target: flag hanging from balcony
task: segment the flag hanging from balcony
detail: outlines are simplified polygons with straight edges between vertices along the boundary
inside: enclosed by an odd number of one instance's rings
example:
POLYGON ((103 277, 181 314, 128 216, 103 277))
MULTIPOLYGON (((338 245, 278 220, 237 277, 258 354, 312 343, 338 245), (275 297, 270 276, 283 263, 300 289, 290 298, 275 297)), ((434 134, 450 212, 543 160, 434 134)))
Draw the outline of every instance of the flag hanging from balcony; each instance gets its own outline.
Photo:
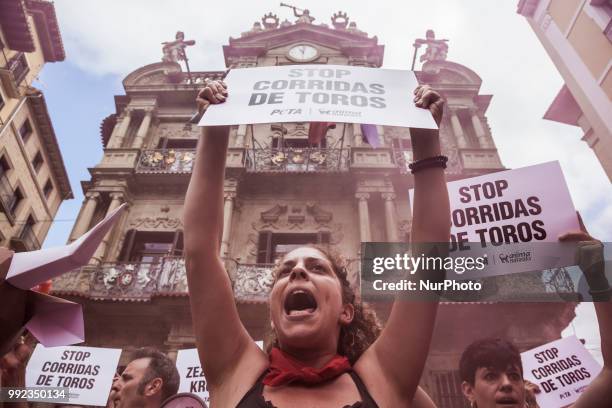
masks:
POLYGON ((362 134, 365 140, 369 144, 373 147, 377 148, 381 146, 380 138, 377 129, 376 125, 368 124, 360 124, 362 134))
POLYGON ((311 122, 309 127, 308 138, 309 144, 313 145, 318 144, 325 136, 329 128, 334 129, 336 125, 331 122, 311 122))

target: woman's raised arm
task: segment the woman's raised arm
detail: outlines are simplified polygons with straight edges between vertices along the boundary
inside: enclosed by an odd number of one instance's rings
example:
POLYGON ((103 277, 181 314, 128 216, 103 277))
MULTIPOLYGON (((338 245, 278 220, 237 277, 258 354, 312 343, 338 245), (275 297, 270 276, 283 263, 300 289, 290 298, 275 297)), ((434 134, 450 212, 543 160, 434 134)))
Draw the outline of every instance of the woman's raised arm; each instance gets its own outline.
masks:
MULTIPOLYGON (((212 391, 221 384, 231 382, 231 378, 243 365, 250 365, 252 371, 254 362, 262 360, 262 370, 266 363, 266 358, 252 340, 240 320, 235 303, 230 280, 219 254, 220 248, 220 239, 223 227, 223 213, 225 166, 229 134, 229 126, 204 127, 198 144, 195 163, 185 200, 184 210, 185 259, 193 325, 199 355, 207 381, 212 391)), ((198 95, 199 110, 205 109, 209 103, 222 103, 228 95, 225 86, 222 82, 212 81, 198 95)))
POLYGON ((612 291, 605 272, 604 248, 602 243, 589 235, 579 215, 581 231, 570 232, 559 237, 559 241, 579 241, 578 248, 578 264, 581 268, 593 298, 601 340, 601 348, 604 364, 601 371, 571 408, 586 408, 607 406, 612 399, 612 291))
MULTIPOLYGON (((369 362, 368 367, 373 362, 376 371, 380 370, 380 374, 403 401, 411 401, 418 386, 428 352, 438 305, 437 300, 409 301, 397 297, 395 301, 387 323, 379 338, 364 355, 369 362)), ((420 170, 414 172, 414 197, 411 241, 413 253, 417 255, 432 247, 429 243, 448 243, 450 236, 450 206, 443 167, 436 166, 425 166, 420 170)), ((441 154, 438 130, 411 129, 411 133, 414 161, 433 158, 441 154)), ((415 92, 415 106, 429 109, 439 126, 442 117, 443 101, 440 95, 428 86, 419 86, 415 92)), ((441 271, 420 271, 421 276, 427 273, 436 273, 441 271)))

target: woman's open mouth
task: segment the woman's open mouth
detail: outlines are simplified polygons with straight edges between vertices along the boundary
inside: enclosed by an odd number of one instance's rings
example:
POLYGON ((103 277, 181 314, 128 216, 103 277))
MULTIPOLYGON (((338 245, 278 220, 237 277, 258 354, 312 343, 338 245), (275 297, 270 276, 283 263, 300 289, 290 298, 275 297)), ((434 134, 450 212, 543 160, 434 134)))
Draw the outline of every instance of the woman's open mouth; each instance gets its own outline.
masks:
POLYGON ((499 398, 495 401, 497 405, 508 406, 513 406, 518 405, 518 401, 516 398, 510 397, 501 397, 503 398, 499 398))
POLYGON ((307 316, 315 312, 317 308, 317 303, 314 295, 309 290, 301 288, 297 288, 292 290, 285 298, 284 307, 285 314, 290 317, 300 317, 307 316))

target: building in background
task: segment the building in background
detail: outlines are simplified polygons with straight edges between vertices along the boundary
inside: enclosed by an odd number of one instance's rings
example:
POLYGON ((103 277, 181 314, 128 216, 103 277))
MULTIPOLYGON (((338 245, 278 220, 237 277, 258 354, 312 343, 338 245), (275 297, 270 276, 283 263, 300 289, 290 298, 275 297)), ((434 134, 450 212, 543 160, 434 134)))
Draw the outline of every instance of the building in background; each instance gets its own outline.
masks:
POLYGON ((63 200, 73 198, 72 191, 42 91, 30 86, 47 62, 63 61, 65 56, 54 7, 50 2, 38 0, 0 0, 0 245, 19 252, 39 249, 63 200))
POLYGON ((584 133, 582 139, 592 148, 608 177, 612 182, 612 0, 520 0, 517 12, 525 17, 539 39, 563 78, 565 83, 546 112, 543 118, 580 127, 584 133))
MULTIPOLYGON (((55 279, 53 292, 84 304, 87 346, 118 347, 128 352, 140 346, 156 346, 174 357, 179 349, 194 347, 184 262, 182 211, 200 129, 186 124, 195 111, 194 99, 205 78, 220 78, 224 71, 184 73, 179 63, 189 42, 177 34, 177 40, 165 45, 163 61, 137 68, 122 81, 126 94, 115 96, 116 111, 103 120, 100 133, 105 155, 91 171, 91 179, 82 183, 85 199, 69 239, 76 239, 123 202, 130 208, 105 238, 88 266, 55 279)), ((402 241, 410 238, 411 218, 408 191, 414 181, 406 166, 413 156, 408 128, 377 126, 383 146, 375 149, 365 143, 358 124, 337 124, 316 147, 307 142, 309 123, 280 123, 232 126, 225 184, 224 227, 221 253, 230 276, 240 317, 254 339, 261 340, 269 329, 267 297, 272 280, 271 271, 274 260, 296 246, 311 242, 327 245, 347 256, 353 282, 357 284, 361 241, 402 241)), ((441 307, 423 384, 442 407, 464 407, 456 367, 461 350, 477 336, 502 336, 515 340, 524 349, 556 339, 573 318, 574 304, 476 303, 467 304, 445 303, 441 307)), ((310 15, 282 23, 271 12, 223 48, 227 68, 297 64, 332 64, 381 67, 385 48, 342 13, 334 14, 330 24, 313 24, 310 15)), ((435 40, 433 33, 419 43, 427 46, 417 75, 421 81, 433 84, 448 101, 440 133, 444 153, 449 156, 448 179, 458 179, 504 170, 485 115, 492 96, 480 94, 481 78, 466 66, 446 60, 446 40, 435 40)), ((379 305, 378 312, 383 321, 388 315, 388 305, 379 305)))

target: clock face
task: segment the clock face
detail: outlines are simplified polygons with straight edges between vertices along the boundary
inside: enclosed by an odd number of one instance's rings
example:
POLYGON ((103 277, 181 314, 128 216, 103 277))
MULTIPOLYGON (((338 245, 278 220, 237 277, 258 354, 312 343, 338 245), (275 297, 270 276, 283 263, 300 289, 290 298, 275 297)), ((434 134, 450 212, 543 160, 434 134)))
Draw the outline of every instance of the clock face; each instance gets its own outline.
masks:
POLYGON ((310 45, 304 44, 300 44, 291 48, 288 53, 289 58, 295 61, 301 62, 312 61, 318 57, 318 50, 314 47, 310 45))

